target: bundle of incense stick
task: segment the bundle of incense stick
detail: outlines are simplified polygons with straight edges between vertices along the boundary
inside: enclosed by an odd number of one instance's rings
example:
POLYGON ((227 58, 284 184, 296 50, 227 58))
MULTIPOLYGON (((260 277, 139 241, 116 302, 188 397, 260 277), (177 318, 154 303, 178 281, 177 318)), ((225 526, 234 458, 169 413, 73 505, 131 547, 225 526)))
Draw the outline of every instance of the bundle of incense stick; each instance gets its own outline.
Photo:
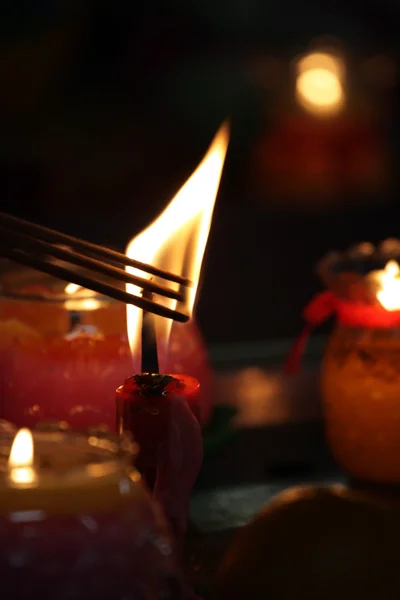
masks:
POLYGON ((77 285, 128 304, 132 304, 147 312, 182 322, 188 321, 189 317, 185 312, 171 309, 154 300, 154 295, 175 299, 179 302, 184 302, 185 288, 193 284, 190 280, 133 259, 121 253, 21 219, 4 213, 0 213, 0 256, 77 285), (144 277, 137 276, 126 271, 127 266, 180 285, 178 291, 166 285, 162 285, 144 277), (129 283, 143 289, 143 296, 138 296, 127 292, 116 284, 129 283), (80 272, 73 268, 80 267, 80 272), (101 280, 106 276, 107 282, 101 280))

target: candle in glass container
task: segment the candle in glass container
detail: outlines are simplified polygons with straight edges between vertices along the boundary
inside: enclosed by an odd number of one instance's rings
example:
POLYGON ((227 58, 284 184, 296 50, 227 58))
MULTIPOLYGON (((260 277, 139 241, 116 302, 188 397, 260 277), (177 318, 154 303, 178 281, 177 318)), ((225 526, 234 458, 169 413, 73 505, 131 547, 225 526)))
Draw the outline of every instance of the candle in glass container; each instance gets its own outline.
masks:
POLYGON ((3 589, 10 600, 23 597, 32 600, 40 597, 85 599, 130 598, 137 600, 151 600, 159 594, 166 593, 171 582, 177 579, 171 547, 166 528, 158 509, 140 483, 140 475, 131 465, 133 446, 126 437, 119 439, 93 433, 86 435, 61 430, 31 431, 25 429, 18 432, 14 439, 10 431, 3 431, 0 440, 0 575, 3 589))
POLYGON ((398 262, 400 258, 400 242, 388 240, 376 248, 370 244, 363 244, 343 254, 332 254, 322 261, 319 271, 329 290, 313 300, 304 312, 308 326, 318 324, 331 315, 336 314, 337 324, 329 340, 322 364, 322 394, 325 426, 328 442, 337 461, 354 478, 371 482, 394 484, 400 484, 400 282, 398 262))
MULTIPOLYGON (((77 290, 47 275, 18 267, 2 275, 3 293, 0 297, 0 417, 22 426, 32 427, 42 419, 60 419, 68 421, 72 427, 86 427, 100 423, 107 425, 111 431, 115 429, 115 390, 132 370, 132 357, 127 338, 125 305, 81 289, 77 290), (56 394, 49 394, 48 389, 57 390, 56 394), (68 287, 73 293, 65 293, 68 287)), ((201 333, 192 319, 185 328, 173 322, 168 354, 161 357, 169 372, 190 372, 201 382, 201 393, 192 399, 191 408, 202 424, 210 418, 214 378, 201 333)))

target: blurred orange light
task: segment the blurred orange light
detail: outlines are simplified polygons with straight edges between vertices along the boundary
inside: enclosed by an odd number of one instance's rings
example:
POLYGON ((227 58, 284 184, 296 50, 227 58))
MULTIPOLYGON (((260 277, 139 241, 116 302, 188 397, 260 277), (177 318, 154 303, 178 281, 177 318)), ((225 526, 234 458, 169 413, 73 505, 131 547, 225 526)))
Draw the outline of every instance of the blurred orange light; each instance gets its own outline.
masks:
POLYGON ((312 53, 299 60, 297 64, 296 93, 297 100, 302 107, 315 114, 330 116, 339 112, 344 105, 345 97, 343 85, 344 73, 344 65, 342 60, 335 56, 325 53, 312 53))

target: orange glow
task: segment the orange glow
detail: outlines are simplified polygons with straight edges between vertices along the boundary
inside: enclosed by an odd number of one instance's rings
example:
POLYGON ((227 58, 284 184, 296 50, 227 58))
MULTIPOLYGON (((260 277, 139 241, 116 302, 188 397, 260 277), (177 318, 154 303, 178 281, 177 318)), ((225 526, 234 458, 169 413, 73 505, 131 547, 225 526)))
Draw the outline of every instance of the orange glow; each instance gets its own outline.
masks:
POLYGON ((391 259, 386 265, 384 271, 378 273, 377 278, 379 281, 381 289, 377 293, 377 297, 382 306, 389 311, 400 310, 400 268, 397 262, 391 259))
POLYGON ((29 485, 34 483, 36 479, 36 474, 33 467, 34 451, 34 446, 33 437, 29 429, 23 428, 18 431, 14 439, 11 450, 8 462, 10 480, 15 484, 19 486, 24 485, 29 485))
POLYGON ((344 65, 342 60, 335 56, 325 53, 313 53, 304 57, 297 63, 296 96, 298 102, 307 110, 315 114, 326 115, 332 115, 339 112, 343 106, 345 99, 343 84, 344 74, 344 65))
POLYGON ((101 302, 95 298, 91 297, 93 292, 74 283, 68 283, 64 289, 64 293, 65 293, 72 297, 64 302, 64 308, 69 311, 91 311, 96 310, 101 307, 101 302))
MULTIPOLYGON (((188 278, 194 282, 194 286, 188 290, 185 307, 189 315, 192 315, 200 274, 202 262, 211 224, 214 206, 224 163, 229 139, 229 126, 225 122, 217 133, 207 153, 197 168, 160 215, 151 225, 131 240, 126 249, 126 254, 130 257, 188 278)), ((142 310, 132 305, 127 305, 127 314, 128 336, 132 353, 136 358, 140 350, 140 336, 142 321, 142 310)), ((166 349, 173 321, 160 317, 155 317, 157 340, 166 349)), ((177 307, 177 300, 161 298, 154 298, 172 309, 177 307)), ((141 288, 132 284, 127 284, 126 288, 128 292, 137 295, 141 295, 141 288)), ((128 272, 149 278, 150 276, 134 268, 127 267, 128 272)), ((179 290, 179 285, 167 282, 169 286, 179 290)), ((154 282, 166 283, 161 279, 153 277, 154 282)))

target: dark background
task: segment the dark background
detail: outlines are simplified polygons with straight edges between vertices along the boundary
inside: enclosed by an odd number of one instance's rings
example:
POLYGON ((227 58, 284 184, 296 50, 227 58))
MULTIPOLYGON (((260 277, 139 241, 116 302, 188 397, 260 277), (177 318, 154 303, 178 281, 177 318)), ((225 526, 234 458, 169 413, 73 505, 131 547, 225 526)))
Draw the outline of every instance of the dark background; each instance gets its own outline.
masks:
POLYGON ((301 307, 319 287, 313 264, 327 251, 365 240, 375 241, 400 234, 398 199, 399 121, 398 33, 400 5, 387 0, 342 2, 325 0, 310 2, 250 0, 204 0, 200 2, 134 2, 126 0, 7 0, 0 10, 0 193, 2 209, 91 240, 123 248, 130 237, 156 216, 198 163, 224 117, 231 116, 232 136, 209 241, 198 318, 208 342, 230 342, 294 336, 300 324, 301 307), (338 123, 324 124, 302 112, 294 101, 293 59, 309 49, 338 50, 346 62, 348 104, 338 123), (364 158, 352 165, 353 147, 364 158), (330 140, 340 128, 340 144, 330 140))

